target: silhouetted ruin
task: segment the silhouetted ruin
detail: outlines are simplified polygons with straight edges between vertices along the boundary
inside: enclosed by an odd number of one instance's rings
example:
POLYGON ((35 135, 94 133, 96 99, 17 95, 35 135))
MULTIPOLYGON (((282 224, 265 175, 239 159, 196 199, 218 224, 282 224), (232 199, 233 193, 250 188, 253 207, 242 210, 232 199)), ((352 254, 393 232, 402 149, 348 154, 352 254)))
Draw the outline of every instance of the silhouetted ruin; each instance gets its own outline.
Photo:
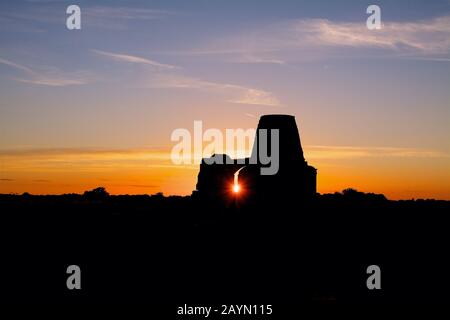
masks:
POLYGON ((221 157, 221 163, 212 163, 212 158, 202 160, 196 188, 194 195, 214 201, 229 202, 231 198, 238 197, 241 204, 247 204, 257 202, 272 202, 291 199, 308 201, 316 196, 316 180, 317 170, 306 162, 303 153, 298 130, 294 116, 274 114, 276 115, 265 115, 260 118, 253 146, 251 157, 243 159, 232 159, 227 155, 213 155, 213 157, 221 157), (269 154, 275 151, 271 148, 270 130, 279 129, 279 166, 276 174, 270 175, 261 174, 261 168, 268 167, 260 158, 261 139, 258 139, 258 133, 263 129, 267 130, 267 149, 269 154), (234 174, 238 174, 239 187, 243 191, 238 195, 233 195, 234 174))

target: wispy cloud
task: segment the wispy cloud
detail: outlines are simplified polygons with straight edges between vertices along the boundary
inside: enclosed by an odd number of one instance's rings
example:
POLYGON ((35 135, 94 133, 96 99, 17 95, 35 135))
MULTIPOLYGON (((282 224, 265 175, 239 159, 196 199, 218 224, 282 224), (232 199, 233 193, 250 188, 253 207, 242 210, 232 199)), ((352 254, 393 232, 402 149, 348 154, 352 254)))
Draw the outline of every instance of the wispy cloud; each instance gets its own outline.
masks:
POLYGON ((280 106, 280 103, 276 97, 270 92, 262 90, 242 87, 240 86, 235 86, 233 87, 239 91, 242 91, 239 97, 228 101, 239 104, 259 105, 276 107, 280 106))
MULTIPOLYGON (((145 21, 162 19, 174 14, 174 12, 156 9, 120 6, 93 6, 83 5, 82 12, 82 24, 83 28, 96 28, 118 30, 125 30, 131 28, 133 23, 141 21, 145 21)), ((8 21, 10 25, 14 25, 14 31, 36 30, 36 22, 41 28, 50 25, 59 24, 64 25, 65 17, 61 13, 61 6, 55 5, 56 1, 35 1, 20 10, 5 10, 0 13, 0 20, 8 21)))
POLYGON ((0 149, 0 157, 35 157, 37 158, 41 156, 46 157, 50 157, 54 156, 59 157, 84 157, 88 158, 92 157, 94 158, 104 156, 114 158, 116 157, 129 159, 138 157, 148 159, 170 160, 170 155, 169 148, 142 148, 132 149, 128 148, 124 149, 116 148, 118 149, 98 148, 93 147, 71 148, 39 148, 21 147, 23 148, 0 149))
POLYGON ((0 150, 0 159, 4 166, 4 171, 11 173, 27 169, 39 171, 62 171, 77 167, 87 171, 92 170, 102 171, 125 167, 130 168, 134 165, 144 167, 151 166, 163 166, 172 165, 170 158, 170 152, 166 150, 148 149, 115 149, 93 148, 53 148, 33 149, 27 148, 25 149, 18 149, 0 150))
POLYGON ((263 90, 234 84, 213 82, 176 74, 159 74, 151 76, 147 86, 153 88, 177 88, 181 89, 185 88, 190 89, 194 89, 215 92, 219 94, 231 96, 227 101, 239 104, 243 104, 267 106, 278 107, 281 105, 278 99, 270 92, 263 90))
POLYGON ((305 150, 308 154, 308 158, 315 159, 343 159, 372 158, 395 157, 406 158, 404 157, 413 158, 450 158, 450 154, 441 151, 415 148, 393 147, 366 147, 344 146, 316 146, 305 146, 305 150))
POLYGON ((165 18, 174 14, 173 12, 162 10, 147 8, 129 7, 121 6, 123 7, 109 6, 92 6, 92 7, 83 7, 83 23, 86 28, 96 27, 95 28, 118 30, 126 30, 132 28, 136 23, 145 22, 152 20, 160 20, 165 18))
MULTIPOLYGON (((24 148, 0 149, 0 159, 4 160, 11 159, 32 159, 36 162, 43 158, 47 161, 58 160, 63 160, 69 163, 72 161, 97 161, 108 160, 112 161, 129 160, 151 161, 154 160, 162 161, 160 165, 172 165, 170 151, 170 147, 158 148, 118 148, 112 149, 104 148, 84 147, 82 148, 24 148)), ((437 150, 417 148, 399 147, 330 146, 318 145, 305 145, 304 149, 310 159, 333 159, 366 158, 395 157, 408 158, 412 157, 419 158, 450 158, 450 153, 437 150)), ((252 114, 245 114, 249 116, 256 117, 252 114)), ((9 179, 0 179, 1 180, 11 180, 9 179)))
POLYGON ((65 86, 86 84, 92 82, 94 77, 91 72, 87 71, 64 72, 57 68, 52 67, 40 68, 39 70, 36 68, 31 68, 6 59, 0 58, 0 63, 11 67, 22 72, 22 76, 14 77, 14 80, 25 83, 49 86, 58 86, 60 87, 65 86))
POLYGON ((0 63, 14 68, 25 72, 28 73, 34 73, 34 71, 32 69, 22 65, 16 63, 12 61, 1 58, 0 59, 0 63))
POLYGON ((178 68, 177 66, 156 62, 156 61, 141 57, 127 54, 122 54, 109 52, 93 49, 91 51, 101 56, 117 61, 132 63, 143 64, 164 69, 171 69, 178 68))
POLYGON ((380 30, 369 30, 364 23, 338 23, 327 20, 318 19, 295 22, 292 26, 293 30, 300 34, 305 32, 311 33, 312 37, 307 37, 310 43, 336 46, 369 47, 378 47, 390 49, 397 51, 411 51, 420 52, 428 54, 444 54, 449 52, 450 48, 450 16, 445 16, 428 20, 424 20, 409 22, 385 22, 380 30))
POLYGON ((158 185, 144 184, 140 185, 136 184, 131 184, 128 186, 135 188, 155 188, 159 187, 158 185))
POLYGON ((406 57, 407 59, 414 60, 430 61, 441 62, 450 62, 450 58, 443 58, 425 57, 415 57, 411 56, 413 57, 406 57))
POLYGON ((443 59, 438 61, 446 61, 450 52, 450 16, 443 16, 431 19, 402 22, 384 21, 381 30, 368 30, 365 21, 357 22, 343 22, 324 19, 304 19, 290 20, 234 35, 226 36, 216 39, 204 46, 197 49, 179 53, 193 56, 210 55, 226 56, 229 61, 253 63, 272 63, 283 64, 288 60, 303 58, 310 56, 315 58, 332 53, 329 49, 350 48, 378 48, 398 57, 411 55, 443 59))
POLYGON ((99 6, 94 6, 92 7, 88 7, 82 12, 89 17, 114 20, 120 19, 127 20, 147 20, 160 19, 174 13, 166 10, 161 10, 148 8, 128 7, 99 6))
POLYGON ((92 82, 94 78, 90 72, 84 71, 80 71, 68 73, 59 70, 55 70, 45 74, 35 74, 29 78, 16 78, 14 79, 20 82, 38 85, 51 86, 58 87, 62 87, 74 85, 82 85, 87 84, 92 82))
POLYGON ((280 106, 280 102, 271 92, 255 88, 233 84, 208 81, 188 76, 183 75, 177 72, 170 72, 180 67, 172 65, 165 64, 143 57, 127 54, 109 52, 95 49, 90 50, 98 55, 120 62, 142 64, 157 68, 159 72, 149 74, 146 87, 155 88, 188 89, 203 90, 203 91, 214 92, 218 94, 225 95, 228 102, 239 104, 270 106, 280 106))
POLYGON ((247 43, 244 47, 239 47, 239 44, 228 43, 226 44, 219 44, 218 48, 197 50, 177 51, 162 52, 167 55, 178 55, 200 57, 210 55, 223 56, 223 60, 226 62, 237 63, 260 64, 275 64, 282 65, 287 62, 279 58, 275 58, 276 54, 275 53, 279 50, 247 47, 247 43), (222 46, 226 47, 221 48, 222 46), (237 45, 237 47, 233 46, 237 45))
POLYGON ((257 56, 253 54, 249 53, 245 53, 241 55, 230 61, 231 62, 239 63, 258 64, 269 64, 284 65, 286 62, 284 60, 273 58, 261 56, 257 56))

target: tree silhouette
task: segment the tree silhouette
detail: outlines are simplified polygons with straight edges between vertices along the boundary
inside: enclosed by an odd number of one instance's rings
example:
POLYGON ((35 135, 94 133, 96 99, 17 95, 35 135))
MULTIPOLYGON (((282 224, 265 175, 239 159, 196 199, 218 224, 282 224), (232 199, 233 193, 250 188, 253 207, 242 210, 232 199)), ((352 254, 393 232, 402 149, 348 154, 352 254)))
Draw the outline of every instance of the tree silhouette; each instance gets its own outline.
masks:
POLYGON ((83 195, 85 197, 92 199, 100 199, 105 198, 109 196, 109 194, 104 187, 98 187, 94 189, 89 191, 85 191, 83 195))

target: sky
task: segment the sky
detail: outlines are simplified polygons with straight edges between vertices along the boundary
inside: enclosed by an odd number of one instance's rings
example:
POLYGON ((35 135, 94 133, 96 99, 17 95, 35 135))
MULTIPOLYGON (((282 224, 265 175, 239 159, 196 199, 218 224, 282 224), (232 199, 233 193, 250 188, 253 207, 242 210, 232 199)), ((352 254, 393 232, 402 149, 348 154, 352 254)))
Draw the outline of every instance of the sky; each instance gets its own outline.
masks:
POLYGON ((232 0, 108 1, 29 1, 0 1, 0 193, 20 193, 47 194, 78 193, 103 185, 111 194, 190 194, 195 187, 199 164, 175 165, 170 158, 172 132, 179 128, 193 129, 194 120, 202 120, 204 128, 233 129, 256 128, 260 115, 276 113, 296 115, 306 161, 318 169, 318 193, 330 193, 350 187, 366 192, 382 193, 392 199, 431 198, 450 199, 450 1, 236 1, 232 0), (381 30, 370 30, 366 27, 367 7, 376 3, 381 9, 381 30), (66 8, 73 3, 81 8, 81 30, 68 30, 66 8))

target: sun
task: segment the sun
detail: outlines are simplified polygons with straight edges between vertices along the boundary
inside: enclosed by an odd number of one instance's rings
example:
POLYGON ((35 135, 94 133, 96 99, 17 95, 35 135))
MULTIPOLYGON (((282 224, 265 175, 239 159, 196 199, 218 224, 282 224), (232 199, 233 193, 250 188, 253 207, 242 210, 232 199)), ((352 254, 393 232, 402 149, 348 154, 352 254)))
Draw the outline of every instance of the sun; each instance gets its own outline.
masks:
POLYGON ((235 193, 239 193, 240 189, 240 188, 239 184, 234 184, 233 187, 233 192, 235 193))

